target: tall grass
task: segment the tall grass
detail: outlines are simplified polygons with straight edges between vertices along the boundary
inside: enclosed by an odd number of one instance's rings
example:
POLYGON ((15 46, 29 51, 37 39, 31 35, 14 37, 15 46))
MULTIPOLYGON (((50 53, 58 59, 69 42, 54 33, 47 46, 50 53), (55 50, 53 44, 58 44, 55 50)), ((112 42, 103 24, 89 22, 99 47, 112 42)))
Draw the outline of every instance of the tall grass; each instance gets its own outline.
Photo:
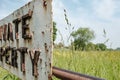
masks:
POLYGON ((0 67, 0 80, 20 80, 20 79, 6 70, 0 67))
POLYGON ((72 54, 70 50, 59 49, 55 49, 53 55, 53 59, 54 63, 53 61, 54 66, 55 66, 65 69, 70 70, 81 73, 89 75, 98 77, 103 78, 107 80, 120 80, 120 52, 118 51, 92 51, 88 52, 84 51, 85 52, 77 51, 76 51, 73 53, 72 54))

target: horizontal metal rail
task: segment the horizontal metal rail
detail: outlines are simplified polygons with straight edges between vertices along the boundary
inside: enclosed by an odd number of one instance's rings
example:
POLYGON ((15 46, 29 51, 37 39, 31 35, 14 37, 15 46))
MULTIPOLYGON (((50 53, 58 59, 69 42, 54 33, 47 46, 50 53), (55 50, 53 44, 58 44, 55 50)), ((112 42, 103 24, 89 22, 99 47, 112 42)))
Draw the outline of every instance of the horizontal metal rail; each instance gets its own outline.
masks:
POLYGON ((53 67, 52 71, 53 75, 54 76, 62 80, 104 80, 106 79, 102 79, 90 76, 78 73, 67 70, 58 68, 57 67, 53 67))

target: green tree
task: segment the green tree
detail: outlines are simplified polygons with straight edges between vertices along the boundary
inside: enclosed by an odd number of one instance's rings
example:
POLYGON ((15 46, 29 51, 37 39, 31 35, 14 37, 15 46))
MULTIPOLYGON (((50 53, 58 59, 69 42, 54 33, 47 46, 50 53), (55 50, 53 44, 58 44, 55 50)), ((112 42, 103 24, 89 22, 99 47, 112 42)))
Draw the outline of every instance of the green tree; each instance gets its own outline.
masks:
POLYGON ((115 49, 118 51, 120 51, 120 47, 119 47, 115 49))
POLYGON ((74 44, 75 50, 78 49, 83 50, 81 51, 85 50, 85 48, 88 42, 94 38, 95 37, 94 32, 95 31, 93 31, 88 28, 80 28, 76 31, 73 31, 71 35, 74 39, 74 44))
POLYGON ((96 50, 101 51, 105 51, 107 49, 106 45, 102 43, 98 43, 97 45, 96 43, 96 50))
POLYGON ((86 50, 89 51, 90 51, 93 50, 91 51, 96 50, 95 47, 96 45, 94 43, 90 42, 86 45, 86 50))
POLYGON ((53 22, 53 43, 56 39, 57 31, 56 24, 57 23, 53 22))

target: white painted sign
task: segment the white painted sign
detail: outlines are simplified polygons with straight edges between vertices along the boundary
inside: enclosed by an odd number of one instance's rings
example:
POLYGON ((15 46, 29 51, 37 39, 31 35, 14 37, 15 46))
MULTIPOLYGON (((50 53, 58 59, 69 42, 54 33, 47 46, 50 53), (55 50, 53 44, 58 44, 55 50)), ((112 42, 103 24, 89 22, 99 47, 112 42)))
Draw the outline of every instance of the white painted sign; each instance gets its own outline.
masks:
POLYGON ((6 69, 17 76, 23 80, 49 80, 51 79, 52 71, 52 29, 52 0, 34 0, 17 10, 13 13, 0 21, 0 66, 5 69, 6 69))

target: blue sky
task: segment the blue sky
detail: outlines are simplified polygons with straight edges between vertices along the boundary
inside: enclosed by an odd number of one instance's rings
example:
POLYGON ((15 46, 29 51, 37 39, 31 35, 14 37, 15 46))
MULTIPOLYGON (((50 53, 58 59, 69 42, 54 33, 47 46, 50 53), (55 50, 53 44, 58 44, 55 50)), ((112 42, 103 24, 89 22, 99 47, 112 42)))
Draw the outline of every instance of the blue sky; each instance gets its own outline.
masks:
MULTIPOLYGON (((115 48, 120 47, 120 36, 119 38, 120 30, 120 0, 70 0, 72 1, 66 0, 54 0, 53 6, 53 10, 54 14, 53 19, 57 22, 57 26, 62 34, 63 34, 63 38, 65 41, 68 34, 68 33, 65 29, 66 24, 64 19, 64 15, 63 9, 66 9, 67 11, 68 16, 69 20, 71 23, 75 28, 75 30, 79 28, 80 27, 88 27, 93 30, 94 30, 96 37, 92 42, 97 43, 102 43, 109 39, 109 41, 105 44, 109 47, 115 48), (103 35, 105 34, 103 32, 104 28, 107 34, 105 38, 103 35)), ((56 37, 59 38, 57 42, 61 39, 61 36, 56 37)), ((67 43, 67 41, 64 42, 67 43)))
MULTIPOLYGON (((60 32, 62 35, 63 40, 64 38, 64 42, 67 46, 68 42, 67 39, 69 32, 64 28, 67 26, 64 19, 64 11, 62 10, 66 9, 67 10, 67 14, 70 22, 75 28, 75 30, 79 28, 80 27, 88 27, 93 30, 94 30, 96 37, 92 42, 97 43, 102 43, 107 39, 109 39, 109 41, 105 44, 109 47, 115 48, 120 47, 120 36, 119 38, 120 30, 120 0, 53 0, 53 20, 57 23, 57 27, 59 30, 56 42, 57 43, 61 41, 61 39, 60 32), (106 37, 106 39, 103 35, 103 29, 105 29, 107 34, 106 37)), ((0 19, 1 19, 8 15, 15 10, 19 8, 31 0, 1 0, 0 5, 0 19)))

